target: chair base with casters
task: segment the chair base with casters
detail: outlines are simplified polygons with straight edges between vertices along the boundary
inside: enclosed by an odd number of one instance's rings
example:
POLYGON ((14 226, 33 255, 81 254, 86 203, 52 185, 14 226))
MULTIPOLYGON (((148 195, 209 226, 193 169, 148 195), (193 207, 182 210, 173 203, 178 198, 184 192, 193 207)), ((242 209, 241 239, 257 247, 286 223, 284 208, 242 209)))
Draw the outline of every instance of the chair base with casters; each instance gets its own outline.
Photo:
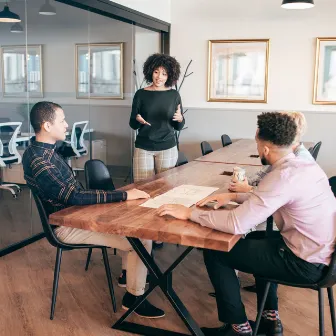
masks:
POLYGON ((275 283, 287 286, 293 287, 313 289, 318 291, 319 313, 319 336, 325 336, 324 329, 324 303, 323 288, 327 288, 330 310, 332 324, 333 336, 336 336, 336 327, 335 312, 333 292, 333 286, 329 287, 319 287, 318 284, 314 285, 304 285, 291 283, 260 277, 262 279, 266 281, 266 287, 258 313, 255 328, 252 336, 256 336, 257 334, 261 319, 271 283, 275 283))
POLYGON ((8 183, 9 184, 0 184, 0 189, 9 191, 10 193, 11 191, 12 197, 16 199, 18 195, 16 194, 21 192, 21 190, 20 186, 16 184, 12 184, 8 183), (13 187, 16 188, 16 192, 13 188, 13 187))

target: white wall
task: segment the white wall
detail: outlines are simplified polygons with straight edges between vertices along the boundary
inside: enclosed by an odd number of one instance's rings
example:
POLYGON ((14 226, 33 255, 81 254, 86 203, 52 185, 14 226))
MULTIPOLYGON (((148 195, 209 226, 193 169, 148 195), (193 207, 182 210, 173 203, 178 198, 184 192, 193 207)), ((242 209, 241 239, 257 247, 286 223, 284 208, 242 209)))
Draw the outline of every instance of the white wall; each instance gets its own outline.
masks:
POLYGON ((287 109, 304 111, 309 124, 309 130, 305 138, 314 141, 322 140, 323 144, 318 161, 328 174, 336 174, 336 155, 334 155, 334 147, 336 143, 336 133, 332 130, 336 120, 336 106, 313 105, 312 101, 315 47, 315 37, 335 36, 336 31, 334 16, 336 9, 336 2, 332 0, 318 0, 314 9, 298 11, 283 10, 280 6, 281 0, 248 0, 236 1, 211 0, 211 6, 207 0, 172 0, 172 21, 171 54, 178 59, 183 67, 188 63, 189 59, 193 60, 190 70, 195 73, 186 80, 180 92, 185 106, 191 108, 186 115, 189 128, 181 136, 182 147, 189 148, 189 159, 200 155, 199 142, 203 140, 218 142, 221 134, 226 133, 232 136, 253 137, 256 124, 256 116, 260 111, 283 110, 287 109), (206 102, 208 39, 242 39, 244 38, 270 38, 270 52, 268 98, 268 104, 206 102))
POLYGON ((171 22, 171 0, 111 0, 114 2, 130 8, 148 15, 159 19, 166 22, 171 22))

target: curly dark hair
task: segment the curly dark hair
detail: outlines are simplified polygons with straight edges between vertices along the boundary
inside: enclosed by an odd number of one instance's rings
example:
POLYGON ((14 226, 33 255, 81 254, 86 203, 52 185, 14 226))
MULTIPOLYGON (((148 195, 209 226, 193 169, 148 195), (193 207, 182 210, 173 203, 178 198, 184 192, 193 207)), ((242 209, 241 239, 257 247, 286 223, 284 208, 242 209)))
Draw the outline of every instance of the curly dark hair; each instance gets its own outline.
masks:
POLYGON ((258 116, 258 122, 257 122, 259 130, 258 134, 258 138, 262 140, 270 142, 277 146, 281 146, 288 147, 294 142, 296 135, 297 131, 297 127, 293 118, 286 114, 281 113, 277 112, 265 112, 258 116))
POLYGON ((179 79, 180 73, 180 65, 178 61, 173 57, 165 54, 155 53, 147 58, 143 66, 143 72, 145 80, 148 84, 152 83, 153 81, 152 77, 154 72, 157 68, 162 67, 166 70, 168 76, 167 80, 165 84, 166 87, 171 87, 176 84, 177 80, 179 79))

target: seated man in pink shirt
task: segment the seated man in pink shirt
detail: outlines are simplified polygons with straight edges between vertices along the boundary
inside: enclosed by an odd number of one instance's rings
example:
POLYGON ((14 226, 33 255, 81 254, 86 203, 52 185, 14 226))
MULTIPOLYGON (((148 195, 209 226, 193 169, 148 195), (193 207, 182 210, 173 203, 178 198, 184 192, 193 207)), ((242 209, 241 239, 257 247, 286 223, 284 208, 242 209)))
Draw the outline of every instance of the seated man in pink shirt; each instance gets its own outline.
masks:
MULTIPOLYGON (((227 193, 210 196, 196 204, 201 207, 211 201, 218 201, 216 208, 233 201, 242 204, 235 209, 205 211, 185 207, 180 205, 165 205, 158 209, 159 216, 168 215, 181 219, 188 219, 210 228, 234 234, 243 234, 272 215, 279 229, 278 233, 269 238, 257 239, 242 239, 228 252, 204 250, 204 259, 210 279, 215 289, 219 320, 225 324, 219 328, 202 328, 204 334, 214 336, 235 335, 248 336, 252 335, 252 329, 246 315, 244 306, 241 300, 239 284, 235 270, 285 281, 310 284, 320 280, 328 269, 335 246, 336 224, 336 200, 329 185, 327 177, 317 163, 301 159, 293 154, 292 146, 296 133, 296 124, 289 115, 273 112, 259 115, 256 136, 258 152, 263 164, 272 166, 271 170, 261 181, 257 189, 252 192, 243 194, 235 193, 227 193)), ((259 332, 270 336, 283 336, 283 330, 278 311, 277 286, 272 284, 267 298, 259 332)), ((258 278, 257 285, 258 306, 260 304, 266 284, 258 278)))

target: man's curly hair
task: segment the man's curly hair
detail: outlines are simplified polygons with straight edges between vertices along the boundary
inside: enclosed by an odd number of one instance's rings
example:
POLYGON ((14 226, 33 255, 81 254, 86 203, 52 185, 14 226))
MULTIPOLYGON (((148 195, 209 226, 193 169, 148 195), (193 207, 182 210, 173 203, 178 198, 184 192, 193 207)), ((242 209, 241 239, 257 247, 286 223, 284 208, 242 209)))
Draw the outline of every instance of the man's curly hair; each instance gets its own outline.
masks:
POLYGON ((157 68, 162 67, 166 70, 167 74, 167 80, 165 84, 166 87, 171 87, 176 84, 177 80, 179 79, 180 73, 180 65, 178 61, 174 57, 163 54, 157 53, 148 57, 146 61, 143 66, 143 72, 145 80, 148 84, 152 83, 153 81, 152 77, 154 72, 157 68))
POLYGON ((258 138, 265 141, 268 141, 277 146, 281 146, 288 147, 294 142, 296 135, 297 131, 297 127, 295 122, 291 116, 277 112, 265 112, 258 116, 258 122, 257 122, 259 130, 258 134, 258 138))

